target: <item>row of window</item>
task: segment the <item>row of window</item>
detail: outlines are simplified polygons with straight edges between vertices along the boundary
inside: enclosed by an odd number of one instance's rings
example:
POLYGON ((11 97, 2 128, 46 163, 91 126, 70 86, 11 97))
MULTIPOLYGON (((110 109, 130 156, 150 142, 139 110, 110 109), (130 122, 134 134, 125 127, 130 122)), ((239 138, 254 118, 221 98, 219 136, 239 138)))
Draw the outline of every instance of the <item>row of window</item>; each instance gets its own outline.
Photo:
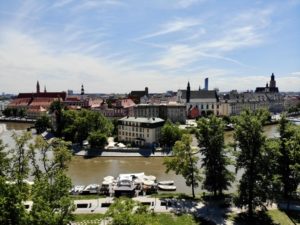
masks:
POLYGON ((121 130, 130 131, 143 132, 145 131, 149 133, 149 128, 136 127, 126 126, 120 125, 119 128, 121 130))
POLYGON ((121 131, 123 132, 119 131, 119 135, 123 135, 124 137, 124 135, 128 137, 142 138, 147 137, 148 139, 150 135, 149 134, 148 132, 147 135, 145 135, 142 133, 133 133, 127 132, 121 131))

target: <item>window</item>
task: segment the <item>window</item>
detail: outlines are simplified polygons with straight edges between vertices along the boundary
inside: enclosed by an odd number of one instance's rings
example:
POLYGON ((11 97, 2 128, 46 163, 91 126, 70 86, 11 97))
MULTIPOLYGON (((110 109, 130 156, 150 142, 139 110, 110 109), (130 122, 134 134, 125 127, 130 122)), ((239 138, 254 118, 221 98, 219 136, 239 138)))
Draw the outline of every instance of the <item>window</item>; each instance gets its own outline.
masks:
POLYGON ((209 109, 209 105, 207 103, 206 108, 207 109, 209 109))

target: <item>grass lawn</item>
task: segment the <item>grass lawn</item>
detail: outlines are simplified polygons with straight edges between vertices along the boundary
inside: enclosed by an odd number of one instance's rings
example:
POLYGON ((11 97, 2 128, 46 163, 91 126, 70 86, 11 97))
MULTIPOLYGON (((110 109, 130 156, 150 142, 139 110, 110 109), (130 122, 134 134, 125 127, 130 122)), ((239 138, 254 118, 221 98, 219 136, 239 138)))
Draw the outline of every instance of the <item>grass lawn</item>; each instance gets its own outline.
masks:
POLYGON ((105 215, 101 214, 74 214, 74 220, 72 221, 77 222, 85 222, 86 224, 87 225, 94 225, 97 224, 92 222, 98 220, 100 221, 103 217, 105 215))
POLYGON ((174 214, 160 213, 161 214, 156 214, 155 216, 157 219, 160 225, 214 225, 214 223, 205 221, 206 220, 200 219, 196 219, 191 215, 187 214, 179 216, 175 216, 174 214))
MULTIPOLYGON (((152 218, 159 222, 160 225, 211 225, 211 224, 201 220, 197 221, 190 215, 186 215, 176 216, 172 214, 168 214, 163 213, 159 214, 155 214, 152 218)), ((92 222, 94 221, 103 218, 103 214, 74 214, 74 222, 84 222, 87 224, 85 225, 89 225, 96 224, 92 222)))
MULTIPOLYGON (((228 219, 234 221, 234 225, 250 225, 254 224, 273 225, 295 225, 295 224, 287 215, 284 211, 281 211, 277 209, 275 210, 270 210, 266 212, 260 212, 256 213, 254 217, 254 221, 249 221, 249 219, 245 213, 239 214, 233 214, 229 215, 228 219)), ((297 221, 295 215, 293 219, 295 223, 297 221)))
POLYGON ((286 225, 294 225, 294 224, 286 214, 286 213, 282 211, 275 209, 277 210, 269 210, 267 213, 272 219, 273 220, 275 224, 286 225))

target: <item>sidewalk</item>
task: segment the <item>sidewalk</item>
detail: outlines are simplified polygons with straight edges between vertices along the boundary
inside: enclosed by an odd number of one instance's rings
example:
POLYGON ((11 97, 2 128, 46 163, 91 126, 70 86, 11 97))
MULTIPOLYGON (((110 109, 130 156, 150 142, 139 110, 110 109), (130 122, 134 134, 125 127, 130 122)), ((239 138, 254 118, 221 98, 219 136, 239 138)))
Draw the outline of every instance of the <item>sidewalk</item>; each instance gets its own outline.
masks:
POLYGON ((153 153, 152 150, 148 149, 144 149, 132 150, 132 151, 129 149, 107 149, 104 150, 81 150, 77 152, 74 153, 75 156, 94 157, 161 157, 170 156, 172 155, 171 152, 165 152, 157 151, 153 153))

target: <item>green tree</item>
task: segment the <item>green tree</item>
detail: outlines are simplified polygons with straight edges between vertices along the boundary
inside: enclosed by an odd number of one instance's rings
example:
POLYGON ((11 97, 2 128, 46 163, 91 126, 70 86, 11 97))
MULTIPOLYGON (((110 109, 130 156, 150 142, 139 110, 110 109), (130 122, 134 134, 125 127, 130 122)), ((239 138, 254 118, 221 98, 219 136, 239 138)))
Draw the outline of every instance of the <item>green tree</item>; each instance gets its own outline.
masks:
POLYGON ((161 141, 160 139, 161 144, 165 146, 170 148, 174 146, 175 142, 181 139, 182 135, 182 134, 181 130, 180 130, 178 125, 173 124, 170 120, 167 120, 163 127, 162 126, 161 133, 161 141))
POLYGON ((38 134, 40 134, 47 130, 49 128, 51 128, 51 124, 49 116, 45 115, 43 115, 37 119, 35 123, 35 127, 36 129, 38 134))
POLYGON ((289 199, 291 194, 297 186, 295 188, 294 173, 293 168, 299 161, 295 158, 295 154, 297 154, 299 150, 299 141, 297 144, 297 138, 298 133, 296 128, 286 119, 286 115, 283 113, 279 122, 279 127, 280 139, 279 137, 280 145, 280 155, 278 159, 279 163, 279 171, 280 177, 283 187, 283 196, 285 199, 289 199))
POLYGON ((55 132, 58 137, 61 137, 62 127, 62 116, 64 107, 62 102, 59 100, 55 100, 57 101, 53 101, 49 108, 49 112, 54 114, 55 116, 55 126, 53 128, 55 132))
POLYGON ((12 109, 10 108, 5 108, 2 112, 4 116, 8 117, 12 116, 12 109))
POLYGON ((0 224, 15 225, 26 225, 28 221, 28 215, 26 211, 24 206, 23 201, 27 200, 29 193, 29 189, 28 185, 23 181, 29 176, 28 153, 26 147, 31 137, 31 133, 25 132, 20 135, 14 134, 12 135, 16 145, 15 148, 10 150, 10 158, 7 158, 6 154, 6 153, 1 154, 2 158, 1 169, 6 170, 7 160, 9 160, 9 168, 7 173, 1 174, 5 176, 0 176, 0 224))
POLYGON ((103 148, 107 143, 107 137, 99 131, 94 131, 89 134, 88 140, 92 148, 103 148))
POLYGON ((34 143, 30 147, 30 158, 34 169, 33 173, 35 177, 34 184, 32 188, 33 205, 30 214, 30 220, 31 224, 42 225, 42 224, 57 225, 55 224, 63 225, 68 224, 72 217, 72 212, 74 208, 72 201, 69 195, 69 191, 72 185, 69 177, 67 177, 65 173, 68 167, 68 163, 71 159, 71 153, 69 149, 69 143, 58 139, 53 140, 49 145, 41 136, 37 136, 34 143), (39 151, 41 158, 37 158, 37 151, 39 151), (49 157, 50 153, 53 153, 53 157, 49 157))
MULTIPOLYGON (((15 148, 11 150, 12 158, 10 159, 11 163, 10 177, 13 182, 14 180, 19 188, 20 193, 22 193, 26 194, 27 190, 26 191, 26 186, 22 180, 27 179, 30 170, 29 165, 29 158, 28 151, 26 150, 28 143, 32 136, 30 132, 25 132, 20 135, 16 134, 18 133, 13 133, 13 135, 12 136, 16 144, 15 148)), ((25 199, 28 196, 24 196, 25 199)))
POLYGON ((109 221, 108 224, 111 225, 159 225, 158 220, 153 216, 152 215, 147 207, 148 206, 144 206, 137 202, 127 198, 118 198, 109 208, 105 215, 105 218, 109 221))
POLYGON ((3 144, 2 140, 0 138, 0 177, 2 177, 6 176, 9 168, 9 163, 8 154, 5 150, 5 149, 7 146, 3 144))
POLYGON ((198 121, 198 138, 200 150, 204 157, 202 166, 205 170, 204 188, 211 192, 216 196, 218 192, 220 196, 225 189, 227 191, 234 179, 233 173, 229 171, 226 167, 231 164, 230 159, 226 154, 228 154, 224 148, 224 125, 221 119, 213 115, 207 119, 203 118, 198 121))
POLYGON ((63 126, 62 124, 63 129, 62 133, 65 138, 70 141, 75 142, 81 143, 89 137, 89 133, 97 131, 102 133, 103 135, 107 136, 111 135, 113 128, 112 122, 105 117, 100 113, 87 110, 84 109, 79 111, 71 111, 71 110, 63 112, 63 126))
POLYGON ((279 140, 280 146, 279 151, 280 149, 280 154, 278 158, 279 165, 278 170, 279 175, 282 186, 282 195, 288 202, 288 209, 291 197, 292 199, 292 195, 296 190, 300 182, 300 131, 299 127, 292 124, 286 119, 286 115, 283 113, 279 122, 279 131, 280 135, 279 140))
POLYGON ((0 224, 11 225, 24 225, 29 224, 28 221, 28 214, 25 209, 23 202, 25 200, 24 196, 20 193, 19 187, 14 183, 7 181, 6 177, 2 176, 0 176, 0 224))
POLYGON ((266 140, 265 136, 263 134, 263 123, 267 118, 265 113, 260 111, 254 112, 249 111, 251 110, 244 110, 236 120, 236 124, 234 134, 234 138, 239 149, 236 165, 238 169, 244 168, 244 173, 241 178, 239 187, 239 191, 238 195, 237 202, 239 206, 248 206, 248 214, 251 220, 253 217, 253 212, 256 206, 261 205, 264 200, 260 194, 261 192, 261 180, 268 179, 261 172, 261 168, 262 164, 261 162, 263 150, 265 146, 266 140))
POLYGON ((200 171, 199 170, 197 166, 197 163, 199 159, 195 154, 195 152, 191 147, 192 138, 189 134, 184 134, 181 139, 181 140, 176 142, 173 149, 173 157, 169 157, 164 159, 164 164, 166 167, 167 174, 170 170, 175 171, 176 174, 180 174, 185 178, 187 186, 191 186, 192 188, 192 194, 194 199, 195 197, 195 191, 194 189, 200 184, 197 182, 201 181, 200 171))
POLYGON ((25 117, 27 114, 26 110, 24 108, 20 108, 22 109, 19 109, 18 114, 20 117, 25 117))

